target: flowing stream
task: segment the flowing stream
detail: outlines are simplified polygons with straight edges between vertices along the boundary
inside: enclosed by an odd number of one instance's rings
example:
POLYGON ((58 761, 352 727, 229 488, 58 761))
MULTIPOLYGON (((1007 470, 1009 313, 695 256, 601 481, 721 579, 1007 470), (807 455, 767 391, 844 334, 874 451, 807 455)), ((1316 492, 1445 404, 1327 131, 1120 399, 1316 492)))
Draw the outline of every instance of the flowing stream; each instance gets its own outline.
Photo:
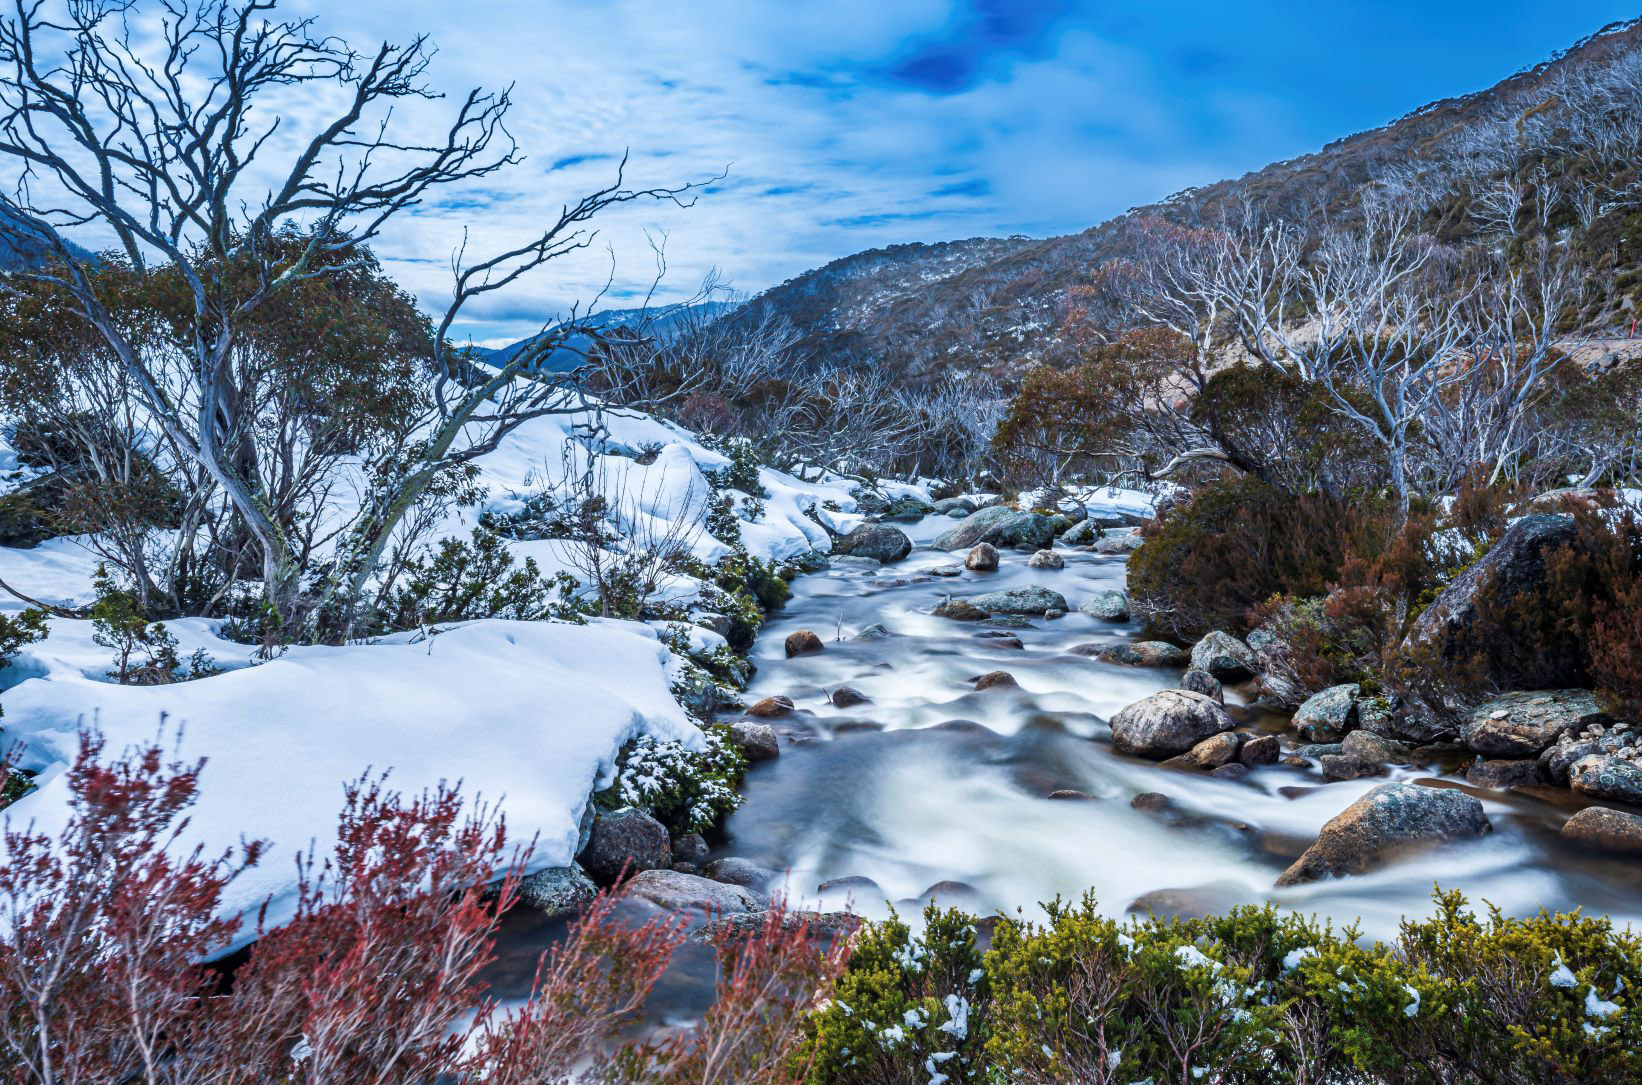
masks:
MULTIPOLYGON (((1075 645, 1140 639, 1139 626, 1104 622, 1075 609, 1100 590, 1125 587, 1125 558, 1066 550, 1062 570, 1031 569, 1023 553, 1005 552, 998 572, 929 575, 962 559, 926 544, 954 521, 933 517, 903 527, 918 545, 906 560, 880 569, 841 565, 794 581, 792 600, 764 626, 752 653, 759 669, 745 701, 780 694, 796 702, 794 714, 770 721, 782 737, 781 757, 751 767, 743 787, 745 803, 729 820, 712 858, 739 856, 781 873, 795 907, 913 916, 930 897, 980 913, 1038 915, 1038 903, 1093 890, 1103 911, 1191 914, 1265 902, 1359 926, 1364 937, 1391 938, 1401 916, 1428 914, 1435 884, 1520 915, 1577 908, 1637 924, 1642 915, 1642 863, 1575 852, 1562 843, 1557 829, 1581 802, 1569 792, 1500 792, 1470 788, 1451 772, 1460 765, 1393 768, 1389 777, 1330 783, 1315 768, 1263 765, 1236 782, 1170 769, 1116 752, 1105 721, 1120 708, 1179 681, 1180 671, 1119 667, 1067 651, 1075 645), (1369 874, 1275 890, 1273 883, 1331 817, 1387 778, 1461 786, 1481 798, 1494 828, 1486 837, 1422 853, 1369 874), (1050 587, 1066 597, 1073 612, 1010 630, 1023 647, 1006 646, 995 627, 934 617, 929 611, 943 598, 1027 585, 1050 587), (803 628, 824 640, 824 651, 787 660, 782 642, 803 628), (1011 672, 1019 686, 974 690, 971 678, 997 669, 1011 672), (845 685, 871 699, 852 708, 835 708, 827 697, 845 685), (1148 791, 1171 800, 1163 813, 1134 809, 1129 800, 1148 791), (894 634, 883 639, 851 639, 876 623, 894 634), (1092 800, 1050 800, 1061 789, 1085 792, 1092 800)), ((509 916, 492 980, 503 998, 526 994, 537 956, 563 925, 520 913, 509 916)), ((684 1020, 707 1005, 713 973, 709 952, 692 944, 669 972, 651 1005, 661 1019, 684 1020)), ((1285 722, 1248 707, 1237 689, 1229 688, 1227 707, 1248 730, 1281 730, 1285 722)))

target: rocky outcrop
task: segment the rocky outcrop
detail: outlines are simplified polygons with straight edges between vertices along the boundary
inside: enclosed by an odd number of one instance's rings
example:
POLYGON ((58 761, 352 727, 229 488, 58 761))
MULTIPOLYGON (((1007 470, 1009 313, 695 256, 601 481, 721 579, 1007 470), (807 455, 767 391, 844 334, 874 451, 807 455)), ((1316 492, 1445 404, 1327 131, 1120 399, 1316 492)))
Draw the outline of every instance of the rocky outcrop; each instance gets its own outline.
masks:
POLYGON ((847 534, 836 538, 833 543, 835 553, 846 556, 871 558, 883 563, 889 563, 902 560, 910 553, 913 543, 906 533, 891 525, 879 523, 867 523, 859 526, 847 534))
POLYGON ((1326 877, 1363 873, 1381 866, 1405 850, 1446 842, 1478 837, 1492 829, 1479 800, 1458 790, 1405 783, 1387 783, 1374 788, 1324 825, 1317 840, 1277 880, 1278 887, 1296 885, 1326 877))
POLYGON ((724 914, 763 911, 763 903, 747 888, 672 870, 650 869, 635 875, 624 884, 623 895, 647 901, 669 911, 703 911, 724 914))
POLYGON ((1110 724, 1115 745, 1121 751, 1138 756, 1160 759, 1186 752, 1205 739, 1234 728, 1234 722, 1221 705, 1208 697, 1185 690, 1164 690, 1127 707, 1113 716, 1110 724))
POLYGON ((1293 718, 1293 726, 1307 742, 1316 743, 1338 742, 1356 726, 1356 705, 1361 686, 1353 682, 1328 688, 1307 699, 1297 710, 1293 718))
POLYGON ((1474 711, 1461 729, 1461 740, 1473 751, 1490 758, 1535 758, 1564 735, 1571 735, 1605 719, 1605 713, 1597 706, 1593 692, 1585 690, 1552 691, 1507 693, 1484 704, 1474 711))
MULTIPOLYGON (((1575 530, 1573 518, 1561 515, 1532 514, 1515 521, 1483 557, 1453 579, 1417 618, 1404 641, 1404 652, 1415 655, 1434 653, 1441 661, 1454 662, 1481 656, 1497 660, 1486 679, 1507 689, 1523 678, 1508 661, 1509 653, 1486 653, 1476 627, 1479 595, 1486 586, 1501 604, 1540 592, 1546 585, 1545 553, 1573 538, 1575 530)), ((1575 685, 1579 675, 1570 673, 1559 680, 1566 685, 1575 685)))
POLYGON ((1078 608, 1079 612, 1106 621, 1119 622, 1128 621, 1130 614, 1128 596, 1121 590, 1106 590, 1098 593, 1081 604, 1078 608))
POLYGON ((1242 641, 1223 631, 1215 631, 1208 634, 1193 647, 1191 655, 1192 667, 1206 671, 1222 682, 1243 680, 1253 676, 1260 669, 1257 653, 1242 641))
POLYGON ((517 887, 518 903, 554 918, 578 913, 592 901, 598 892, 597 886, 578 865, 573 864, 569 867, 548 868, 521 879, 517 887))
POLYGON ((1060 593, 1042 587, 1031 586, 984 593, 969 598, 968 602, 989 614, 1041 615, 1050 609, 1067 610, 1067 602, 1060 593))
POLYGON ((1596 850, 1619 853, 1642 853, 1642 816, 1600 807, 1590 807, 1576 813, 1563 824, 1561 831, 1563 838, 1571 843, 1596 850))
POLYGON ((623 875, 669 867, 672 862, 671 847, 667 830, 649 814, 632 807, 626 807, 597 816, 587 844, 578 858, 581 867, 601 885, 610 885, 623 875))

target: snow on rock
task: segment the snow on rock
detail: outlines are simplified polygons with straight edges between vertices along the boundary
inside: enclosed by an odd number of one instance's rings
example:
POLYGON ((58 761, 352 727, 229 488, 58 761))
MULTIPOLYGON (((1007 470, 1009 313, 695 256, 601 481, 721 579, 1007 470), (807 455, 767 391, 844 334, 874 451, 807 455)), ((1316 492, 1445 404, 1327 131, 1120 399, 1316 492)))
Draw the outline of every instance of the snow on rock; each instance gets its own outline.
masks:
POLYGON ((33 820, 38 831, 54 833, 68 816, 63 769, 76 753, 78 728, 95 719, 111 753, 156 739, 163 715, 181 730, 178 754, 183 760, 207 759, 184 845, 203 844, 209 854, 232 848, 244 837, 270 840, 270 852, 227 890, 224 914, 250 915, 268 898, 275 923, 291 914, 296 854, 313 843, 323 855, 333 847, 344 785, 368 770, 391 770, 390 785, 407 793, 459 780, 466 800, 501 804, 513 841, 537 840, 529 870, 568 865, 574 854, 581 813, 590 793, 612 781, 615 757, 622 743, 645 734, 698 746, 704 738, 673 699, 667 681, 669 653, 643 624, 607 622, 579 625, 495 620, 459 625, 427 641, 403 634, 369 645, 297 648, 272 661, 195 681, 155 687, 121 686, 87 678, 75 666, 21 682, 3 695, 7 737, 27 742, 25 767, 40 772, 39 788, 5 812, 15 826, 33 820))

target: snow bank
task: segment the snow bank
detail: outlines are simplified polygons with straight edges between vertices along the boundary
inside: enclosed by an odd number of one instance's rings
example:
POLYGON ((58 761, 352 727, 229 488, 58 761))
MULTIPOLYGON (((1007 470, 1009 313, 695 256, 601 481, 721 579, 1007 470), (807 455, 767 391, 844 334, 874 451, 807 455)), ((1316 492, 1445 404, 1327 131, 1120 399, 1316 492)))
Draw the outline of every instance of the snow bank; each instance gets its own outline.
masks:
POLYGON ((463 625, 416 644, 407 634, 366 646, 297 648, 270 662, 201 680, 160 687, 126 687, 89 679, 72 666, 21 683, 4 694, 6 732, 28 743, 26 767, 40 772, 40 788, 6 811, 10 819, 52 833, 67 817, 64 768, 76 751, 78 727, 95 719, 113 751, 155 739, 162 715, 181 727, 180 757, 208 759, 185 843, 219 853, 249 836, 271 841, 269 855, 230 887, 224 912, 248 916, 267 898, 275 923, 288 916, 294 902, 294 855, 314 843, 323 855, 333 846, 343 785, 368 769, 391 770, 391 786, 413 793, 443 781, 460 782, 466 798, 501 804, 514 841, 537 839, 531 869, 567 864, 573 858, 582 809, 590 792, 609 783, 618 747, 643 733, 698 744, 702 737, 671 696, 666 679, 670 655, 648 627, 635 623, 566 624, 487 621, 463 625))

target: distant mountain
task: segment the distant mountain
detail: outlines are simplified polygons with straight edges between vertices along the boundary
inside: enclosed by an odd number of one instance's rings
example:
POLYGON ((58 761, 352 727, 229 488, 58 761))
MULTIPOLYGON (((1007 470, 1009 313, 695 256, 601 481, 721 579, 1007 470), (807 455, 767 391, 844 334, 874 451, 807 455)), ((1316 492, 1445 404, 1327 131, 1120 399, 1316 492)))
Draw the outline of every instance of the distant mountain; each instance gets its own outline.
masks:
MULTIPOLYGON (((1016 237, 891 246, 844 257, 772 288, 747 303, 786 315, 802 334, 801 347, 816 362, 884 366, 918 382, 951 367, 1015 374, 1036 362, 1066 357, 1060 330, 1070 287, 1087 282, 1096 267, 1129 251, 1140 220, 1161 218, 1183 225, 1213 225, 1248 200, 1270 215, 1293 218, 1346 214, 1365 185, 1392 174, 1440 176, 1472 150, 1465 140, 1485 123, 1501 130, 1544 108, 1556 109, 1556 78, 1568 71, 1596 67, 1627 56, 1642 67, 1642 20, 1610 25, 1545 62, 1475 94, 1431 103, 1386 126, 1339 139, 1319 151, 1144 206, 1078 234, 1038 240, 1016 237)), ((1642 307, 1636 253, 1627 237, 1642 237, 1642 216, 1632 225, 1624 212, 1614 211, 1614 275, 1599 285, 1607 294, 1592 301, 1587 317, 1596 324, 1642 307)), ((1428 211, 1429 229, 1451 243, 1475 243, 1457 197, 1428 211)))
MULTIPOLYGON (((710 301, 694 305, 608 310, 592 315, 577 323, 602 328, 631 328, 642 325, 648 334, 665 339, 671 330, 687 320, 699 318, 713 320, 734 308, 739 303, 710 301)), ((584 363, 590 342, 587 335, 578 333, 532 364, 531 370, 547 372, 569 372, 584 363)), ((476 360, 495 366, 505 365, 519 353, 545 337, 554 335, 555 325, 535 335, 505 346, 476 352, 476 360)))
MULTIPOLYGON (((45 244, 7 227, 15 221, 0 209, 0 273, 40 267, 49 262, 50 250, 45 244)), ((96 255, 71 242, 69 246, 76 257, 83 261, 95 261, 96 255)))

